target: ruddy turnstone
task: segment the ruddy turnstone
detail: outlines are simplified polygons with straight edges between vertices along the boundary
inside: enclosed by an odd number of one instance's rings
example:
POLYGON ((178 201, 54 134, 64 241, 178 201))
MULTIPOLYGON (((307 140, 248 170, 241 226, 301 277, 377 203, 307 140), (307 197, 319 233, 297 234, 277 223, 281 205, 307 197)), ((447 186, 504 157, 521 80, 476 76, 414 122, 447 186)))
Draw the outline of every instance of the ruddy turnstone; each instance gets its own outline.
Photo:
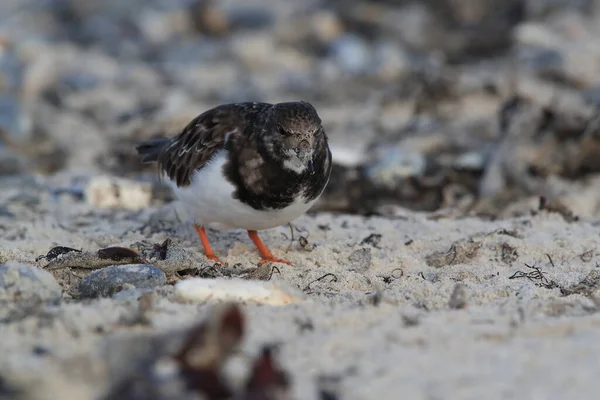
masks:
POLYGON ((223 228, 240 228, 246 230, 261 255, 261 262, 290 262, 274 257, 259 237, 256 231, 275 227, 288 223, 303 214, 317 201, 329 180, 332 164, 327 137, 315 108, 307 102, 288 102, 273 104, 252 102, 219 105, 204 112, 191 121, 178 135, 172 138, 158 138, 139 144, 136 148, 143 163, 157 163, 162 177, 166 178, 194 225, 208 259, 221 262, 211 248, 204 226, 215 226, 223 228))

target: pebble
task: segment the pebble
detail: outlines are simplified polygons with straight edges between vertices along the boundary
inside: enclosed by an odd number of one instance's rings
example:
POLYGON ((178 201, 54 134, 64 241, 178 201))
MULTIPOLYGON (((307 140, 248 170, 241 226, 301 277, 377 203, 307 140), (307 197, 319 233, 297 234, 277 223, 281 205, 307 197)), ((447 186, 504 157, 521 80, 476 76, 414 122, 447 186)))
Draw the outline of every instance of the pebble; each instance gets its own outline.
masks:
POLYGON ((21 157, 14 152, 4 147, 0 147, 0 176, 15 175, 19 174, 24 172, 26 168, 26 161, 21 157))
POLYGON ((451 309, 464 309, 467 305, 467 300, 468 294, 466 285, 460 283, 455 285, 455 286, 449 300, 448 305, 451 309))
POLYGON ((145 288, 147 289, 131 288, 129 289, 122 290, 112 295, 112 299, 120 301, 139 301, 140 297, 147 293, 151 293, 153 289, 145 288))
POLYGON ((372 262, 372 252, 370 248, 362 248, 354 251, 348 258, 350 262, 350 268, 357 272, 364 272, 368 270, 371 266, 372 262))
POLYGON ((225 302, 230 301, 255 304, 263 304, 275 306, 287 305, 299 302, 303 300, 301 294, 297 294, 290 288, 285 288, 272 282, 236 279, 229 279, 217 278, 213 279, 197 278, 191 278, 181 281, 175 285, 175 296, 178 301, 182 302, 203 303, 209 301, 225 302))
POLYGON ((79 296, 85 298, 108 297, 123 290, 144 289, 149 289, 166 284, 166 275, 162 270, 152 265, 144 264, 130 264, 128 265, 117 265, 111 266, 95 271, 80 281, 79 286, 79 296))
POLYGON ((372 153, 373 161, 367 166, 366 171, 367 175, 374 181, 387 187, 395 188, 398 182, 408 177, 423 175, 427 166, 427 161, 423 154, 401 146, 378 146, 372 153))
POLYGON ((62 295, 61 287, 50 273, 35 266, 26 265, 10 261, 0 265, 0 301, 32 301, 36 302, 43 301, 59 301, 62 295))
POLYGON ((126 179, 119 179, 101 176, 93 178, 88 184, 85 189, 85 196, 89 204, 101 208, 122 208, 132 210, 139 210, 148 207, 152 200, 152 184, 148 182, 139 182, 126 179))
POLYGON ((364 39, 356 35, 348 34, 344 34, 332 42, 330 51, 333 58, 346 72, 352 74, 365 72, 368 68, 371 61, 371 57, 368 45, 364 39))

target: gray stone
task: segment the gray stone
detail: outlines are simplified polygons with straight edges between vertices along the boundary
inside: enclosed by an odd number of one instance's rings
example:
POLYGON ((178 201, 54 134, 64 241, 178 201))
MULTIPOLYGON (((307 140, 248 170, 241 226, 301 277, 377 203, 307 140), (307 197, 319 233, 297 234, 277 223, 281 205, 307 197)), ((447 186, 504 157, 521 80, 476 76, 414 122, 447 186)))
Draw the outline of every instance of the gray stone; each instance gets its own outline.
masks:
POLYGON ((90 274, 81 281, 78 288, 80 297, 92 298, 99 297, 109 297, 122 290, 141 289, 150 289, 162 285, 166 283, 166 275, 161 269, 152 265, 142 264, 129 264, 127 265, 116 265, 103 268, 90 274))
POLYGON ((118 292, 113 295, 112 299, 120 301, 139 301, 140 297, 147 293, 151 293, 152 289, 148 288, 144 289, 133 288, 131 289, 126 289, 118 292))
POLYGON ((31 301, 35 302, 52 301, 57 301, 61 298, 62 292, 59 284, 50 273, 35 266, 26 265, 10 261, 0 266, 0 301, 31 301))
POLYGON ((348 258, 351 264, 351 269, 357 272, 365 272, 371 267, 372 259, 371 248, 362 248, 353 252, 348 258))
POLYGON ((369 66, 371 60, 371 56, 368 45, 361 37, 350 34, 346 34, 341 36, 332 43, 331 48, 331 54, 334 60, 348 73, 365 73, 369 66))
POLYGON ((466 285, 460 283, 455 285, 455 286, 449 300, 448 305, 451 309, 464 309, 467 305, 467 300, 468 294, 466 285))

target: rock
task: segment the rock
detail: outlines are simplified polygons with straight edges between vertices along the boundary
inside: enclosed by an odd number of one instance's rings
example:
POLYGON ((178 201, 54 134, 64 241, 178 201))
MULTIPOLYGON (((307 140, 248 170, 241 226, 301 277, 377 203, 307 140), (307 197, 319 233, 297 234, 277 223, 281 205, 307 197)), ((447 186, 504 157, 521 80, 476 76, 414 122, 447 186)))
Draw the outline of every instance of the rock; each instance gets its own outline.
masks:
POLYGON ((128 265, 115 265, 100 269, 90 274, 80 281, 78 289, 80 297, 90 298, 111 296, 122 290, 141 289, 148 289, 166 284, 166 275, 162 270, 152 265, 144 264, 130 264, 128 265))
POLYGON ((60 300, 62 294, 61 287, 50 273, 35 266, 21 264, 10 261, 0 266, 0 301, 31 301, 35 302, 46 301, 56 301, 60 300))
POLYGON ((238 279, 229 279, 217 278, 213 279, 199 278, 192 278, 181 281, 175 285, 175 296, 179 301, 184 302, 203 303, 209 301, 218 301, 220 302, 231 301, 247 303, 273 305, 287 305, 302 301, 302 296, 293 292, 291 288, 283 288, 273 282, 257 281, 250 281, 238 279))
POLYGON ((348 258, 350 262, 350 266, 351 270, 358 272, 365 272, 370 268, 372 263, 372 259, 371 248, 362 248, 353 252, 348 258))
POLYGON ((18 155, 11 151, 5 147, 0 147, 0 176, 12 175, 16 175, 22 173, 26 170, 26 163, 24 159, 18 155))
POLYGON ((467 290, 466 285, 460 283, 455 285, 455 286, 449 300, 448 305, 451 309, 464 309, 467 305, 467 290))
POLYGON ((364 169, 368 177, 379 184, 392 189, 396 188, 399 182, 408 177, 419 176, 424 175, 427 165, 426 157, 421 153, 409 148, 405 148, 401 146, 377 146, 371 152, 373 161, 364 169))
POLYGON ((485 155, 479 152, 467 152, 460 155, 455 159, 452 166, 458 170, 462 170, 481 171, 485 168, 485 161, 486 163, 485 155))
POLYGON ((139 301, 140 297, 147 293, 151 293, 153 289, 145 288, 147 289, 129 288, 131 289, 126 289, 118 292, 113 295, 111 299, 122 301, 139 301))
POLYGON ((153 186, 150 182, 140 182, 123 179, 119 179, 106 177, 96 177, 89 182, 85 189, 85 196, 88 202, 95 207, 104 208, 123 208, 133 210, 139 210, 149 206, 152 200, 153 186))
POLYGON ((369 66, 371 60, 371 56, 368 44, 360 37, 356 35, 344 34, 334 41, 332 42, 330 51, 333 58, 342 69, 348 73, 352 74, 365 72, 369 66))

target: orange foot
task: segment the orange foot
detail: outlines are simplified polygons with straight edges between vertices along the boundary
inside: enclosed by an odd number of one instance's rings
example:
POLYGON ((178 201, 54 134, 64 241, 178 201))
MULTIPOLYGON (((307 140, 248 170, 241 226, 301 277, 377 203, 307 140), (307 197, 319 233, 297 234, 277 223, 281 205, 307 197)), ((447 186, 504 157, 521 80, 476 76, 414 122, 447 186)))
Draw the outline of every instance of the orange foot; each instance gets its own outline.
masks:
POLYGON ((251 239, 257 248, 261 256, 261 260, 259 261, 259 265, 262 265, 268 262, 283 263, 291 266, 293 264, 288 261, 274 257, 267 247, 264 244, 258 235, 256 231, 250 230, 249 229, 248 234, 249 238, 251 239))
POLYGON ((209 260, 216 262, 220 264, 223 264, 219 258, 215 255, 211 247, 207 236, 205 230, 203 226, 195 225, 195 228, 199 236, 201 242, 203 246, 205 253, 205 257, 209 260))

